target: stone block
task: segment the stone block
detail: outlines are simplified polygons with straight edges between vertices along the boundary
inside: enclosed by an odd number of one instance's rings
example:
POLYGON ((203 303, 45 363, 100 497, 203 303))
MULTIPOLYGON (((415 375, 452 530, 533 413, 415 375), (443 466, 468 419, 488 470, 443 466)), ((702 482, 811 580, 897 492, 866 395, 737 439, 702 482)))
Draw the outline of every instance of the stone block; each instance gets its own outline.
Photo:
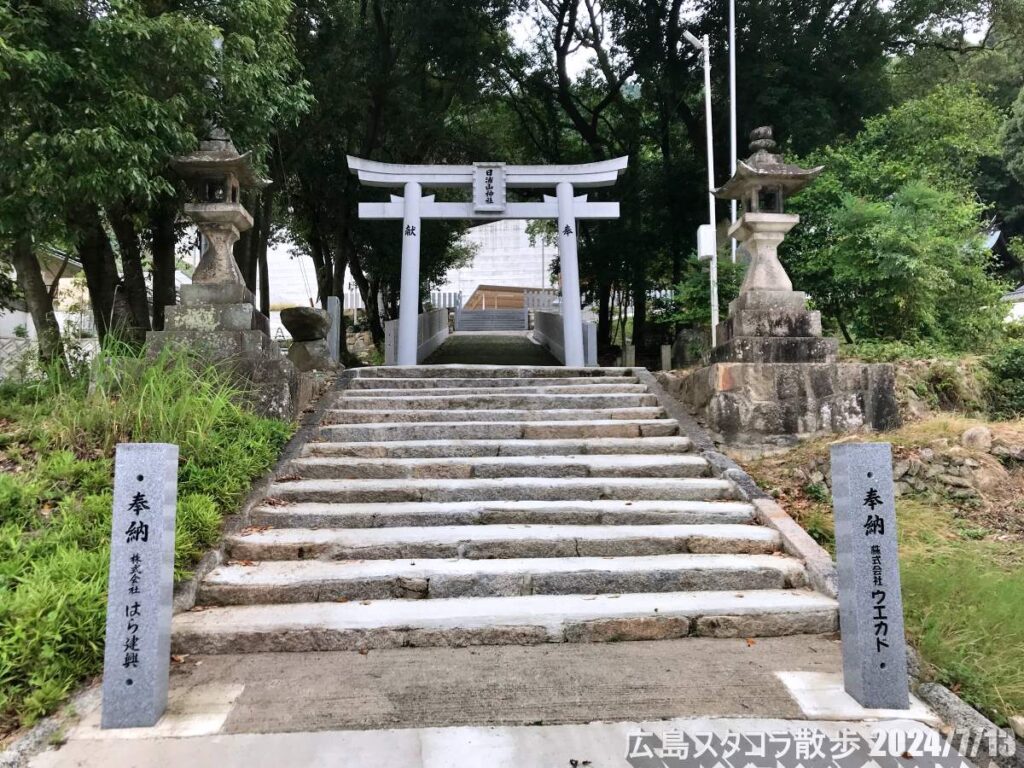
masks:
POLYGON ((897 544, 894 488, 891 447, 888 443, 832 445, 831 458, 844 677, 845 690, 865 708, 907 709, 909 705, 906 649, 897 544))
POLYGON ((711 356, 712 362, 769 363, 818 363, 835 362, 838 352, 838 340, 829 338, 804 337, 798 338, 784 338, 741 337, 732 339, 716 347, 711 356))
POLYGON ((741 294, 729 304, 729 315, 733 317, 739 310, 805 310, 807 298, 805 293, 797 291, 749 291, 741 294))
POLYGON ((103 682, 102 728, 150 727, 161 718, 167 703, 173 587, 175 518, 177 490, 178 446, 166 444, 120 444, 116 450, 110 565, 109 571, 103 682))
POLYGON ((711 365, 689 373, 680 380, 679 397, 703 417, 714 437, 721 442, 737 445, 786 445, 804 437, 832 433, 841 433, 868 427, 880 431, 898 427, 899 417, 895 394, 895 372, 891 364, 869 365, 857 363, 810 363, 806 364, 725 362, 711 365))
POLYGON ((327 311, 312 307, 300 307, 287 308, 281 311, 281 320, 287 330, 295 341, 312 341, 325 339, 330 331, 331 325, 331 317, 327 311))
POLYGON ((268 354, 279 349, 266 333, 257 330, 239 331, 171 331, 152 331, 147 336, 147 342, 152 353, 156 353, 169 344, 192 350, 204 357, 217 361, 254 355, 268 354))
POLYGON ((255 298, 251 291, 244 285, 232 283, 208 283, 204 284, 194 283, 187 285, 183 285, 179 290, 181 304, 187 306, 202 304, 255 304, 255 298))
POLYGON ((732 314, 729 318, 718 326, 718 338, 720 343, 737 337, 753 336, 760 337, 820 337, 822 333, 820 313, 815 311, 785 309, 771 310, 757 310, 741 309, 732 314))
POLYGON ((300 372, 319 370, 325 371, 338 369, 338 364, 331 357, 326 338, 310 341, 294 341, 288 350, 288 358, 300 372))
POLYGON ((257 330, 269 334, 269 319, 249 303, 238 304, 200 304, 168 306, 166 310, 166 322, 165 329, 169 331, 232 331, 257 330))

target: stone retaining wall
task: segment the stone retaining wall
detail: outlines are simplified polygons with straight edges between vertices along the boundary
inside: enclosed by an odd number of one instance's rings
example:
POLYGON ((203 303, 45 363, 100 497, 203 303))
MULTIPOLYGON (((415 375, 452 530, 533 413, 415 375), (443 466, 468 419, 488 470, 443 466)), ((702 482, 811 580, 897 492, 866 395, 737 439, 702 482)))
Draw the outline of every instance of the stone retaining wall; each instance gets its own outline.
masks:
MULTIPOLYGON (((984 427, 973 427, 964 432, 960 444, 951 444, 947 438, 933 441, 926 447, 894 446, 894 476, 897 494, 932 492, 963 500, 980 499, 985 492, 997 489, 1009 480, 1006 465, 1024 464, 1024 445, 1013 445, 994 440, 990 431, 984 427)), ((806 485, 819 485, 831 491, 831 475, 829 458, 826 454, 793 471, 795 480, 806 485)))

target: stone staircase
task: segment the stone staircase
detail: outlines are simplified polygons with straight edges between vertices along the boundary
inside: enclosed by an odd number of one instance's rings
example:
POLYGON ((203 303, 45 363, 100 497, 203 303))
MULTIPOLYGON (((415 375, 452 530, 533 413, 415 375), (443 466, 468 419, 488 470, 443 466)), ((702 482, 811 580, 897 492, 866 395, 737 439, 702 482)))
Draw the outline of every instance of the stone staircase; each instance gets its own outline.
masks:
POLYGON ((251 527, 227 538, 227 561, 202 579, 196 609, 175 616, 172 642, 176 653, 345 650, 404 646, 514 644, 652 639, 692 635, 741 637, 833 632, 837 625, 836 601, 808 588, 803 563, 782 553, 778 533, 755 523, 752 506, 738 500, 732 481, 718 478, 644 384, 630 369, 593 369, 445 366, 410 368, 372 368, 346 372, 324 415, 317 439, 308 443, 251 516, 251 527))
POLYGON ((499 310, 462 310, 457 313, 457 331, 474 331, 478 332, 495 331, 521 331, 527 329, 527 315, 524 309, 499 310))

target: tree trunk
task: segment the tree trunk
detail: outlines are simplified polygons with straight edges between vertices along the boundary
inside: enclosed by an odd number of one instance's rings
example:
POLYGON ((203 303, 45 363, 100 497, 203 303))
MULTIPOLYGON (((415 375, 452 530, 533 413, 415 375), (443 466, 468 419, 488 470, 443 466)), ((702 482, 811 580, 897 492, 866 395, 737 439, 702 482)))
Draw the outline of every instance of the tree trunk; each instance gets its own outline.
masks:
POLYGON ((259 236, 262 226, 262 207, 260 194, 249 191, 242 194, 242 203, 253 217, 253 226, 241 233, 233 248, 233 254, 239 270, 248 289, 255 294, 258 288, 257 281, 259 266, 259 236))
POLYGON ((847 327, 841 316, 837 313, 835 316, 839 328, 843 335, 845 341, 850 344, 854 343, 854 340, 849 332, 847 327))
POLYGON ((610 282, 602 281, 598 288, 599 311, 598 314, 598 347, 607 346, 611 343, 612 320, 611 309, 611 299, 612 287, 610 282))
POLYGON ((77 230, 77 250, 85 275, 93 315, 99 340, 103 342, 109 333, 120 334, 126 325, 130 324, 130 318, 123 313, 124 301, 119 302, 115 312, 115 299, 120 287, 120 279, 115 262, 113 250, 97 209, 93 207, 84 207, 71 214, 70 220, 77 230))
POLYGON ((140 344, 144 342, 146 332, 151 329, 147 291, 143 267, 140 237, 127 210, 119 207, 108 211, 108 215, 118 243, 121 256, 123 279, 123 289, 133 320, 130 333, 134 341, 140 344))
POLYGON ((633 287, 633 304, 634 308, 632 342, 635 347, 640 348, 644 346, 646 330, 647 292, 646 274, 642 263, 637 265, 640 270, 635 279, 633 287))
POLYGON ((378 278, 369 281, 363 270, 358 252, 348 237, 341 237, 339 245, 339 262, 341 254, 345 255, 350 273, 359 290, 364 303, 366 318, 375 344, 380 345, 384 343, 384 332, 379 310, 378 297, 380 290, 380 283, 378 278))
POLYGON ((259 292, 260 312, 269 318, 270 310, 270 295, 268 259, 266 243, 259 250, 258 258, 259 276, 259 292))
POLYGON ((52 295, 48 290, 43 279, 39 263, 34 253, 30 236, 24 234, 16 242, 13 249, 12 259, 16 274, 17 283, 23 294, 36 331, 38 342, 40 360, 47 365, 57 364, 66 372, 66 367, 60 329, 53 310, 52 295))
POLYGON ((259 208, 259 216, 253 230, 256 240, 255 247, 259 273, 260 309, 263 314, 269 316, 270 308, 270 288, 269 281, 268 248, 274 204, 274 192, 268 188, 263 191, 259 208))
POLYGON ((152 325, 154 330, 163 330, 165 325, 165 307, 176 304, 176 287, 175 280, 176 248, 175 223, 177 216, 178 201, 174 199, 163 199, 155 204, 151 210, 152 255, 153 313, 152 325))

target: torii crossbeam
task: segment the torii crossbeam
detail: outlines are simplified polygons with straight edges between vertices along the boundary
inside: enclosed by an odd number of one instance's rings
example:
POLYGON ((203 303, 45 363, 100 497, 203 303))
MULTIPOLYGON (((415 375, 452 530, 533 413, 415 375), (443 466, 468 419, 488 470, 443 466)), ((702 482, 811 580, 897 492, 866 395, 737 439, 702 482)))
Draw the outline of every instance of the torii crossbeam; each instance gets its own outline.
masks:
POLYGON ((402 188, 405 195, 381 203, 365 202, 359 204, 359 218, 364 219, 401 219, 403 223, 402 271, 399 312, 398 365, 417 364, 417 319, 419 302, 420 244, 421 223, 423 219, 460 219, 489 221, 508 219, 557 219, 559 256, 562 274, 562 308, 564 331, 565 365, 580 366, 584 365, 581 303, 576 233, 578 219, 618 219, 620 204, 613 202, 589 202, 586 195, 576 197, 574 189, 610 186, 624 173, 628 163, 627 156, 590 164, 537 166, 515 166, 492 162, 460 166, 390 164, 348 156, 348 167, 365 185, 379 187, 402 188), (423 196, 423 187, 456 187, 473 188, 473 202, 436 202, 433 195, 423 196), (506 188, 555 189, 555 196, 544 195, 541 202, 506 202, 506 188))

